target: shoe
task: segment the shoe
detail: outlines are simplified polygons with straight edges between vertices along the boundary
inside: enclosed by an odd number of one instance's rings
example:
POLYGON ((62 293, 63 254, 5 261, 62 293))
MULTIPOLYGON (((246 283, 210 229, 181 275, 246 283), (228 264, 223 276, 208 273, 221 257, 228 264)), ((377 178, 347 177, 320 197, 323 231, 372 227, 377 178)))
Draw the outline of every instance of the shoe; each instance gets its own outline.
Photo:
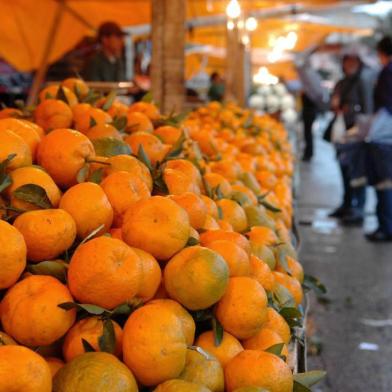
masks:
POLYGON ((364 219, 362 214, 357 212, 350 212, 342 217, 341 222, 344 226, 362 226, 364 219))
POLYGON ((387 234, 382 231, 379 229, 378 228, 375 232, 368 234, 365 235, 365 236, 368 241, 375 242, 391 242, 392 240, 392 234, 387 234))
POLYGON ((312 155, 305 155, 307 154, 303 155, 302 160, 304 162, 310 162, 312 158, 312 155))
POLYGON ((343 206, 341 206, 339 207, 328 215, 328 217, 335 218, 342 218, 348 214, 349 209, 343 206))

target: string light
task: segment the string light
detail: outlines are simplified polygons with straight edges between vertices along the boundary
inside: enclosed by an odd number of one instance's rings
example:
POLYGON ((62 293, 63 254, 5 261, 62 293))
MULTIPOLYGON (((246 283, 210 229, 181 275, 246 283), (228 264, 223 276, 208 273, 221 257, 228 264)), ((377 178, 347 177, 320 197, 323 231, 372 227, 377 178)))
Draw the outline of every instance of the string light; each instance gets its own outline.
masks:
POLYGON ((230 1, 226 8, 226 12, 227 16, 231 19, 236 19, 240 17, 241 13, 241 7, 238 1, 239 0, 230 0, 230 1))
POLYGON ((245 26, 246 30, 252 32, 256 30, 258 26, 258 22, 256 18, 252 17, 250 17, 246 19, 245 26))

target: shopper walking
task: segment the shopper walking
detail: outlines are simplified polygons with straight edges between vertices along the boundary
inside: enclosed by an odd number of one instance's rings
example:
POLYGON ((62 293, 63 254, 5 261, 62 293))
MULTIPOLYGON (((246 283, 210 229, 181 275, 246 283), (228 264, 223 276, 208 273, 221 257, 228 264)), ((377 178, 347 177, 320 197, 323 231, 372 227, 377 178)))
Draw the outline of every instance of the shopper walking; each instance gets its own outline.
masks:
POLYGON ((320 47, 316 46, 310 48, 301 54, 296 56, 295 61, 296 67, 302 86, 302 112, 304 139, 305 145, 302 160, 308 163, 312 158, 314 153, 313 132, 313 127, 319 113, 326 110, 328 108, 329 100, 329 94, 327 89, 323 85, 320 73, 312 67, 310 59, 312 54, 316 52, 320 47))
POLYGON ((366 236, 368 240, 377 242, 386 241, 392 241, 392 37, 384 37, 379 43, 377 47, 379 58, 383 68, 379 76, 375 90, 375 99, 376 115, 369 130, 368 140, 370 143, 370 158, 368 161, 368 175, 370 184, 375 185, 377 198, 377 204, 376 213, 378 220, 378 227, 376 231, 366 236))
MULTIPOLYGON (((356 123, 359 114, 372 114, 374 109, 373 100, 373 95, 375 78, 372 76, 373 72, 366 67, 361 60, 358 53, 352 51, 347 53, 343 56, 342 63, 342 68, 344 76, 336 85, 331 100, 331 108, 335 113, 335 117, 342 114, 346 130, 350 130, 356 123)), ((342 159, 343 153, 337 147, 337 156, 339 163, 343 185, 343 199, 341 205, 328 216, 333 217, 340 218, 345 225, 362 224, 363 220, 366 197, 366 187, 362 186, 352 187, 350 183, 350 163, 342 159)))

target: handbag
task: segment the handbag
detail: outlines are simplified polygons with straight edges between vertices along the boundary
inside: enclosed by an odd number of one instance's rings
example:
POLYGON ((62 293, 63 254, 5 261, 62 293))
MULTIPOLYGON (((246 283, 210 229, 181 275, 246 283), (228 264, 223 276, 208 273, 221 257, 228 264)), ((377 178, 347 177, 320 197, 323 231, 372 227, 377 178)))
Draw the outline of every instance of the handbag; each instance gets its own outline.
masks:
POLYGON ((346 130, 346 126, 343 115, 341 114, 337 114, 331 130, 331 139, 332 143, 336 144, 343 143, 345 138, 346 130))

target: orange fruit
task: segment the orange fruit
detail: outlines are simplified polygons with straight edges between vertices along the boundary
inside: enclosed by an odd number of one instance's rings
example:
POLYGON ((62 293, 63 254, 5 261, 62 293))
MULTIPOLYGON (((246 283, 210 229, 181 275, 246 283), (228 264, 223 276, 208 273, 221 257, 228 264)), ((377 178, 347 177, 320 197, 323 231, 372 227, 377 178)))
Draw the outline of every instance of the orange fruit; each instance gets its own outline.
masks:
POLYGON ((21 110, 14 108, 9 108, 7 107, 0 110, 0 119, 7 118, 23 118, 23 113, 21 110))
MULTIPOLYGON (((99 338, 104 334, 104 321, 98 317, 88 317, 76 322, 66 334, 63 345, 63 356, 67 363, 77 356, 85 353, 82 341, 82 338, 89 343, 96 351, 100 351, 99 342, 99 338)), ((120 358, 122 351, 122 328, 114 321, 112 321, 115 335, 115 345, 113 354, 120 358)))
POLYGON ((131 246, 142 249, 149 253, 159 260, 167 260, 184 247, 188 240, 190 233, 190 225, 188 215, 185 210, 176 204, 173 200, 160 196, 154 196, 148 199, 135 202, 128 210, 125 215, 122 230, 124 241, 131 246))
POLYGON ((226 391, 232 392, 238 388, 248 386, 254 386, 264 388, 271 392, 292 392, 293 388, 293 376, 290 368, 284 361, 277 356, 267 352, 252 350, 244 350, 231 360, 226 366, 225 371, 226 391))
POLYGON ((98 237, 87 242, 79 246, 73 255, 70 262, 68 272, 68 285, 71 292, 80 303, 91 303, 108 309, 112 309, 121 304, 133 298, 138 292, 140 288, 142 272, 141 262, 139 256, 128 246, 123 242, 119 240, 107 237, 98 237), (90 268, 93 264, 94 268, 90 268))
POLYGON ((250 257, 250 273, 251 277, 255 278, 263 287, 267 291, 273 291, 275 287, 275 278, 268 264, 263 261, 256 256, 252 255, 250 257))
POLYGON ((61 83, 62 86, 67 88, 73 92, 78 98, 84 98, 88 95, 89 91, 90 90, 88 86, 82 79, 76 78, 68 78, 64 80, 61 83))
POLYGON ((126 130, 128 133, 139 132, 139 131, 146 132, 152 132, 154 129, 153 125, 150 119, 144 114, 140 112, 128 112, 127 117, 127 125, 126 130))
POLYGON ((64 102, 60 100, 52 99, 50 100, 45 100, 38 105, 35 110, 34 114, 35 122, 47 132, 55 129, 62 128, 69 128, 72 123, 73 117, 71 108, 64 102))
POLYGON ((61 198, 60 204, 60 208, 68 212, 73 218, 76 224, 77 233, 78 237, 82 239, 86 237, 101 226, 103 226, 96 234, 96 236, 101 235, 109 230, 113 221, 113 209, 104 191, 99 185, 89 182, 78 184, 68 189, 61 198))
POLYGON ((220 229, 227 231, 234 231, 233 226, 228 222, 224 220, 218 220, 217 222, 219 226, 219 230, 220 229))
POLYGON ((250 251, 250 247, 249 242, 246 237, 238 233, 231 231, 227 231, 220 229, 216 230, 212 230, 206 231, 200 234, 200 241, 203 246, 208 246, 208 244, 214 241, 221 240, 227 240, 235 243, 244 249, 248 254, 250 251))
POLYGON ((222 199, 216 202, 219 209, 221 208, 223 219, 229 222, 233 226, 234 231, 239 232, 244 232, 248 228, 248 224, 246 215, 244 209, 236 202, 232 200, 228 199, 222 199))
POLYGON ((5 346, 0 346, 0 390, 5 391, 42 392, 52 392, 52 380, 50 368, 44 359, 32 350, 22 346, 10 345, 5 346))
POLYGON ((184 193, 190 192, 199 195, 200 193, 200 189, 198 185, 189 177, 184 173, 178 170, 176 170, 165 167, 163 173, 163 179, 166 186, 169 194, 174 195, 180 195, 184 193))
POLYGON ((216 219, 218 219, 218 211, 217 206, 214 200, 209 197, 205 195, 201 195, 201 197, 205 204, 207 208, 207 213, 211 216, 216 219))
POLYGON ((238 245, 234 243, 227 240, 219 240, 210 242, 207 247, 211 249, 219 254, 223 257, 227 264, 230 272, 230 276, 248 276, 250 272, 250 268, 249 257, 245 250, 238 245))
POLYGON ((251 243, 251 254, 257 257, 267 264, 270 268, 272 270, 274 270, 276 266, 276 259, 274 253, 271 249, 271 248, 265 245, 260 245, 256 243, 252 242, 251 243))
POLYGON ((82 133, 86 133, 89 129, 97 125, 102 126, 111 122, 112 120, 111 116, 106 112, 101 109, 93 107, 91 105, 84 103, 78 104, 72 107, 73 116, 75 129, 82 133))
POLYGON ((158 289, 162 279, 162 275, 160 266, 157 261, 153 256, 146 252, 140 249, 136 248, 132 248, 139 258, 141 262, 142 276, 139 290, 137 294, 137 297, 142 299, 144 302, 148 301, 153 298, 158 289))
POLYGON ((29 261, 36 262, 54 259, 67 250, 74 242, 76 235, 76 226, 75 222, 70 214, 64 210, 60 209, 48 209, 46 210, 38 210, 26 212, 18 216, 14 222, 14 226, 18 229, 23 236, 27 247, 27 257, 29 261))
POLYGON ((182 159, 175 159, 173 160, 169 160, 165 165, 165 169, 170 169, 181 172, 183 174, 190 179, 191 182, 198 186, 200 186, 202 183, 201 175, 199 170, 193 163, 188 160, 182 159))
POLYGON ((216 310, 216 316, 222 325, 225 331, 229 332, 238 339, 246 339, 256 334, 261 328, 267 317, 267 296, 264 289, 255 279, 248 277, 233 277, 229 279, 229 283, 225 293, 217 305, 216 310))
POLYGON ((200 384, 187 381, 178 379, 174 379, 163 382, 163 383, 158 385, 154 390, 154 392, 212 392, 207 388, 200 384))
POLYGON ((110 229, 110 232, 109 232, 112 237, 113 238, 120 239, 118 240, 123 240, 122 236, 122 232, 121 228, 114 228, 110 229))
POLYGON ((126 212, 136 201, 148 199, 150 198, 150 192, 145 182, 138 176, 132 173, 124 171, 116 171, 106 177, 100 184, 108 199, 113 208, 114 214, 114 226, 119 228, 122 224, 124 219, 124 215, 126 212))
POLYGON ((30 149, 33 159, 35 156, 38 145, 41 139, 41 137, 34 128, 28 121, 21 120, 13 118, 7 118, 5 119, 0 119, 0 133, 6 131, 6 130, 11 131, 19 136, 26 142, 30 149))
POLYGON ((49 99, 52 100, 57 99, 60 86, 62 89, 67 101, 66 103, 71 107, 77 104, 78 103, 78 99, 74 92, 71 91, 67 86, 63 85, 62 86, 55 84, 48 86, 41 90, 39 94, 39 101, 42 102, 49 99))
POLYGON ((165 307, 158 304, 151 304, 140 308, 133 312, 128 319, 124 327, 123 340, 123 356, 125 364, 131 369, 140 383, 147 386, 156 385, 165 381, 178 377, 185 366, 186 354, 187 348, 182 324, 179 318, 170 310, 165 307))
POLYGON ((229 270, 225 261, 219 254, 209 249, 198 246, 192 246, 184 249, 174 256, 167 264, 164 270, 164 282, 166 290, 170 297, 174 299, 190 310, 195 310, 206 309, 218 301, 224 295, 228 282, 229 274, 229 270))
POLYGON ((165 144, 163 144, 160 139, 152 134, 147 132, 135 132, 126 137, 124 140, 131 148, 131 149, 134 154, 138 154, 139 149, 142 146, 147 156, 150 160, 152 164, 162 161, 170 150, 172 146, 165 144))
POLYGON ((26 266, 26 245, 22 234, 14 227, 8 223, 0 219, 0 266, 1 264, 0 273, 0 289, 10 288, 19 278, 26 266))
POLYGON ((207 215, 206 218, 205 222, 202 228, 200 229, 207 230, 219 230, 221 227, 218 223, 216 219, 209 215, 207 215))
POLYGON ((105 124, 98 124, 92 127, 85 131, 85 135, 91 140, 110 137, 113 138, 117 139, 122 140, 122 136, 120 132, 113 126, 109 124, 103 123, 105 124))
MULTIPOLYGON (((276 332, 268 328, 263 327, 257 334, 248 339, 242 341, 243 347, 248 350, 258 350, 265 351, 274 345, 284 343, 284 342, 280 335, 276 332)), ((281 354, 287 357, 288 353, 288 349, 286 345, 284 345, 281 354)))
POLYGON ((164 143, 167 144, 174 145, 182 135, 182 129, 166 125, 168 126, 161 126, 154 130, 153 134, 161 138, 164 143))
POLYGON ((52 378, 53 378, 60 369, 64 366, 64 362, 61 359, 53 357, 47 357, 45 359, 50 369, 52 378))
POLYGON ((45 136, 45 132, 43 128, 34 122, 33 122, 32 118, 31 120, 26 120, 22 119, 21 121, 27 124, 35 130, 38 135, 39 135, 40 139, 45 136))
POLYGON ((196 194, 189 192, 187 192, 180 195, 174 195, 169 197, 176 202, 180 206, 185 209, 188 214, 191 226, 196 230, 201 228, 204 224, 206 219, 207 213, 207 208, 202 198, 196 194))
POLYGON ((285 344, 289 343, 291 339, 291 335, 290 328, 286 321, 274 308, 268 307, 267 312, 267 321, 264 323, 263 328, 268 328, 279 334, 285 344))
POLYGON ((84 135, 79 132, 69 129, 56 129, 44 137, 41 142, 38 149, 38 162, 49 174, 60 187, 69 187, 77 183, 77 176, 80 170, 85 166, 89 159, 94 158, 95 154, 94 148, 90 140, 84 135))
POLYGON ((156 105, 152 104, 154 103, 144 102, 140 101, 140 102, 133 103, 129 108, 129 112, 139 112, 145 114, 151 121, 155 121, 160 119, 160 115, 159 110, 156 105))
POLYGON ((207 173, 203 176, 205 183, 206 184, 207 184, 211 190, 216 189, 219 187, 220 192, 222 193, 224 197, 229 197, 232 191, 232 188, 229 182, 226 178, 221 175, 217 173, 207 173))
POLYGON ((28 144, 19 136, 11 131, 5 130, 0 133, 0 163, 7 159, 11 155, 16 154, 12 159, 7 166, 7 171, 9 171, 20 167, 32 165, 32 156, 31 151, 28 144))
POLYGON ((17 345, 18 343, 12 338, 8 335, 2 331, 0 331, 0 345, 17 345))
POLYGON ((105 175, 109 175, 115 172, 120 171, 124 171, 129 172, 138 177, 142 179, 146 184, 149 190, 152 191, 152 179, 151 174, 148 168, 140 161, 136 158, 132 156, 128 155, 119 155, 108 158, 107 162, 109 165, 104 165, 104 171, 105 175))
POLYGON ((17 283, 8 290, 1 303, 1 321, 4 328, 5 332, 14 338, 20 343, 27 346, 32 346, 47 345, 51 344, 63 336, 74 323, 76 314, 75 310, 66 310, 62 309, 57 305, 67 302, 73 302, 73 299, 67 287, 51 276, 33 275, 22 280, 17 283))
POLYGON ((274 188, 277 184, 277 178, 274 174, 267 170, 261 170, 256 172, 256 178, 262 187, 270 190, 274 188))
POLYGON ((39 209, 40 207, 32 203, 19 199, 14 195, 14 191, 23 185, 32 184, 38 185, 44 189, 53 207, 58 208, 61 196, 61 191, 53 180, 42 168, 35 166, 26 166, 14 170, 10 174, 13 183, 6 189, 6 194, 12 206, 24 210, 32 210, 39 209))
POLYGON ((201 334, 197 339, 195 344, 215 356, 220 362, 223 368, 227 365, 227 363, 239 353, 244 350, 241 343, 232 335, 225 331, 223 332, 223 336, 221 341, 219 345, 215 345, 215 339, 213 331, 208 331, 201 334))
POLYGON ((78 356, 61 368, 57 373, 53 380, 53 392, 73 392, 71 391, 90 392, 98 391, 107 392, 120 392, 125 391, 134 392, 138 391, 137 383, 131 371, 117 358, 113 355, 105 352, 89 352, 78 356))
POLYGON ((276 271, 273 272, 276 282, 281 285, 283 286, 290 292, 294 299, 297 305, 301 305, 303 298, 303 292, 302 287, 298 280, 284 273, 276 271))
POLYGON ((118 100, 115 100, 107 112, 110 114, 113 119, 116 117, 126 117, 127 115, 128 109, 128 105, 118 100))
POLYGON ((230 181, 234 181, 240 177, 242 171, 241 166, 237 162, 232 159, 222 159, 222 160, 214 162, 211 163, 210 166, 213 173, 217 173, 220 174, 230 181))
POLYGON ((182 325, 184 335, 186 343, 189 346, 193 344, 195 335, 196 326, 194 321, 192 317, 185 308, 175 301, 170 299, 155 299, 151 301, 146 305, 150 305, 154 304, 169 310, 178 317, 182 325))
POLYGON ((292 276, 296 279, 301 283, 303 282, 304 278, 304 271, 302 265, 296 260, 294 258, 290 256, 286 256, 288 271, 285 270, 284 267, 279 264, 276 269, 277 271, 285 273, 289 272, 291 276, 292 276))
POLYGON ((192 349, 188 349, 187 353, 185 366, 179 377, 181 379, 203 385, 208 388, 212 392, 224 392, 224 375, 222 366, 218 360, 214 356, 207 352, 202 354, 192 349))
POLYGON ((241 200, 244 200, 249 204, 257 205, 258 201, 256 196, 254 192, 251 189, 244 185, 232 185, 232 197, 233 199, 236 194, 241 200))
POLYGON ((274 231, 270 228, 265 226, 253 226, 249 232, 247 234, 251 242, 256 243, 262 245, 272 246, 280 242, 277 236, 274 231))

